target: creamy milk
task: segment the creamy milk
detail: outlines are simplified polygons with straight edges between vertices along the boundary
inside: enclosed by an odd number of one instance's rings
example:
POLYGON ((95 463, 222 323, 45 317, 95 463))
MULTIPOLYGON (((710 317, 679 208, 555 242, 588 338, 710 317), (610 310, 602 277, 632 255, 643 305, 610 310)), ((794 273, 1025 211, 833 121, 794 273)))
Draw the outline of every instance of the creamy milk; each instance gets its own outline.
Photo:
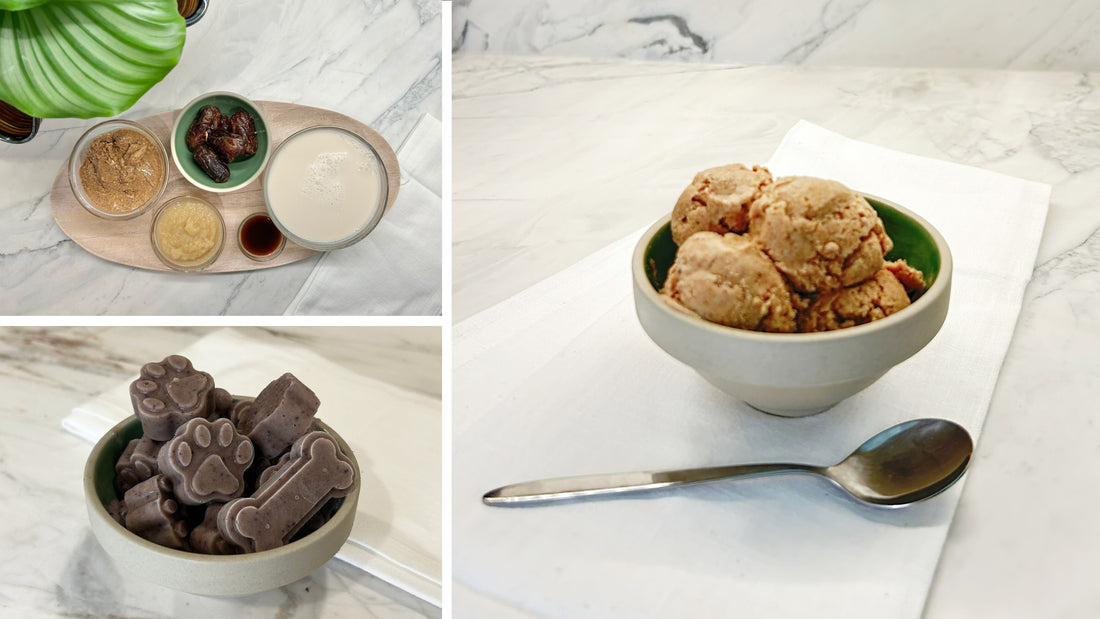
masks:
POLYGON ((269 164, 265 183, 269 212, 291 234, 309 242, 332 243, 346 239, 362 229, 382 206, 381 201, 383 176, 377 158, 367 145, 347 132, 333 128, 316 128, 296 135, 281 145, 269 164))

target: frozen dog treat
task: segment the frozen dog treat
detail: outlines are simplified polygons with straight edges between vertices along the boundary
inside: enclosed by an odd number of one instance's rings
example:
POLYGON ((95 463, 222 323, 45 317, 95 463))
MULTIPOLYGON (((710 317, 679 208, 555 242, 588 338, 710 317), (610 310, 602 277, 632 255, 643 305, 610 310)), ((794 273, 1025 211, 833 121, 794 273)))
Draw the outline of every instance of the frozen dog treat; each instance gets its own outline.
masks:
POLYGON ((341 452, 335 440, 326 433, 317 431, 307 434, 293 444, 289 461, 277 476, 250 497, 236 499, 227 503, 218 515, 218 525, 223 537, 246 552, 256 552, 283 546, 331 498, 344 496, 350 493, 357 481, 354 467, 349 458, 341 452))
POLYGON ((159 467, 157 463, 157 455, 163 443, 152 440, 146 437, 130 440, 116 464, 116 481, 117 489, 123 493, 139 483, 159 473, 159 467))
POLYGON ((291 451, 284 454, 276 461, 262 471, 259 475, 256 482, 256 489, 258 490, 262 488, 283 470, 290 461, 291 457, 291 451))
POLYGON ((237 423, 240 432, 249 436, 258 450, 269 459, 275 459, 287 450, 293 442, 310 430, 320 402, 316 395, 292 374, 286 373, 263 389, 251 406, 240 410, 237 423))
POLYGON ((244 472, 252 464, 255 452, 251 440, 237 432, 230 419, 221 419, 211 422, 201 418, 196 418, 181 426, 173 439, 167 442, 157 455, 161 473, 173 482, 175 494, 179 501, 188 505, 199 505, 213 501, 224 502, 242 495, 244 491, 244 472))
POLYGON ((217 527, 217 516, 220 510, 224 507, 225 503, 212 503, 206 508, 203 521, 192 529, 190 536, 190 545, 193 551, 205 554, 227 555, 236 553, 236 549, 223 538, 217 527))
POLYGON ((232 396, 227 390, 220 388, 214 388, 214 408, 207 418, 211 421, 220 418, 230 418, 233 406, 233 400, 232 396))
POLYGON ((192 418, 209 416, 215 408, 214 380, 209 374, 195 370, 187 358, 172 354, 159 363, 149 363, 142 367, 140 378, 131 383, 130 392, 135 413, 141 421, 145 437, 157 441, 166 441, 172 438, 177 428, 192 418))
POLYGON ((170 548, 205 554, 231 554, 275 548, 322 527, 338 510, 357 482, 353 460, 341 450, 333 436, 313 429, 320 402, 314 392, 288 372, 271 383, 253 400, 236 400, 224 389, 215 387, 211 375, 195 370, 188 359, 174 354, 157 363, 146 364, 130 387, 132 401, 145 436, 129 441, 115 465, 115 497, 107 506, 108 514, 128 530, 148 540, 170 548))
POLYGON ((188 550, 188 528, 173 494, 171 482, 162 475, 156 475, 133 487, 124 494, 125 528, 150 541, 173 549, 188 550))

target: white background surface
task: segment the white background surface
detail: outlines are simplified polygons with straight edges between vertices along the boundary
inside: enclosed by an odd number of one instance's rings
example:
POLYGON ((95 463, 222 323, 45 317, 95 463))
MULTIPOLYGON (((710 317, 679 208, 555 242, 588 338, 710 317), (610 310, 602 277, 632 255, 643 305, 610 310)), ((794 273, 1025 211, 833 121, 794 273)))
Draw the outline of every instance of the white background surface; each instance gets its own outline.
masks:
POLYGON ((1088 617, 1100 606, 1096 583, 1100 539, 1091 533, 1093 475, 1100 431, 1091 421, 1099 356, 1100 314, 1094 309, 1100 299, 1100 212, 1093 197, 1100 178, 1100 98, 1094 73, 771 66, 754 67, 497 56, 457 56, 454 62, 453 314, 458 321, 509 297, 665 214, 696 170, 725 163, 766 161, 790 126, 802 117, 849 137, 895 149, 971 165, 1053 185, 1053 194, 1036 266, 988 414, 984 431, 924 609, 926 617, 1088 617))
MULTIPOLYGON (((0 494, 8 498, 0 504, 0 543, 5 561, 0 562, 0 617, 364 617, 440 617, 441 610, 340 561, 335 559, 307 578, 275 590, 237 599, 214 599, 177 592, 126 575, 103 551, 89 529, 81 479, 90 444, 62 430, 60 422, 74 407, 101 392, 136 377, 142 364, 181 350, 211 330, 204 328, 0 328, 0 391, 5 394, 0 410, 5 426, 0 433, 0 494)), ((303 346, 350 370, 437 399, 441 392, 441 341, 438 327, 372 328, 244 328, 245 333, 265 341, 303 346)))

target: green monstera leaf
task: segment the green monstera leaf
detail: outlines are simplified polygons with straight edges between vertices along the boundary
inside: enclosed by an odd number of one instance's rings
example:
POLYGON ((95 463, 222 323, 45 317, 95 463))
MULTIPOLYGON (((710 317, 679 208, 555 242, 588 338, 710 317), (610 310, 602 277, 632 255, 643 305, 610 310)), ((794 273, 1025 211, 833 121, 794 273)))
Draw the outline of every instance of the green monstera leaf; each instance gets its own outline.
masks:
POLYGON ((90 118, 100 116, 114 116, 128 109, 148 90, 166 76, 179 60, 185 40, 185 25, 174 0, 0 0, 0 99, 33 116, 90 118))

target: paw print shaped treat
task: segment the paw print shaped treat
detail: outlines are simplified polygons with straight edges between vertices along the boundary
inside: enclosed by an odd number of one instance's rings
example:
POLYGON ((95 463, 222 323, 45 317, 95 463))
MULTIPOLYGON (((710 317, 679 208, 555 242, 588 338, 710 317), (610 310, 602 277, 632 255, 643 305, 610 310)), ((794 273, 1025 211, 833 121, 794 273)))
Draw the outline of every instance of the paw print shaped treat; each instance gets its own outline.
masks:
POLYGON ((152 440, 146 437, 142 437, 129 442, 116 464, 116 481, 119 490, 122 494, 139 483, 159 473, 159 468, 157 462, 158 453, 163 443, 152 440))
POLYGON ((215 388, 213 379, 209 374, 195 370, 188 359, 179 355, 171 355, 159 363, 149 363, 142 367, 140 378, 131 383, 130 392, 136 416, 141 420, 145 438, 157 441, 166 441, 172 438, 178 427, 193 418, 210 416, 215 408, 215 388))
POLYGON ((237 553, 236 548, 223 538, 217 527, 217 516, 225 503, 213 503, 206 507, 203 521, 192 529, 190 536, 190 544, 193 551, 205 554, 227 555, 237 553))
POLYGON ((135 486, 125 493, 122 509, 125 527, 134 533, 152 542, 174 549, 187 550, 188 528, 179 505, 174 499, 172 483, 162 475, 156 475, 135 486))
POLYGON ((218 419, 212 422, 202 418, 195 418, 180 426, 174 438, 166 443, 159 453, 158 462, 161 473, 173 482, 176 498, 186 505, 199 505, 213 501, 222 502, 242 496, 245 487, 244 474, 253 461, 256 452, 249 438, 239 433, 229 419, 218 419))

